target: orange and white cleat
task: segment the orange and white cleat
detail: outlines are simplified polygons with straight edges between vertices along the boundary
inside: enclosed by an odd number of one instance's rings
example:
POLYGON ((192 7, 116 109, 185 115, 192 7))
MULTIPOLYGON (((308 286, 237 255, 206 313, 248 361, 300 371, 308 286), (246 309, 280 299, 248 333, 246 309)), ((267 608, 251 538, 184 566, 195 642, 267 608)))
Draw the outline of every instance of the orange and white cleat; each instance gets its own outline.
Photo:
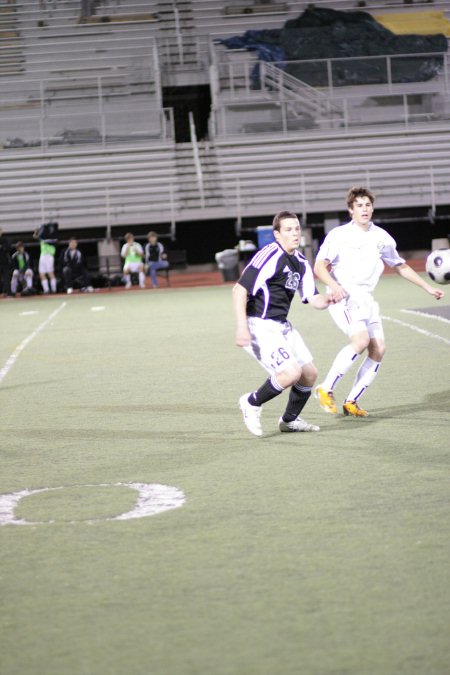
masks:
POLYGON ((362 417, 366 417, 370 414, 365 410, 359 407, 356 401, 345 401, 343 405, 343 409, 344 415, 349 416, 362 417))
POLYGON ((318 400, 320 405, 325 412, 332 414, 336 414, 337 412, 336 404, 334 398, 333 391, 327 391, 318 385, 315 390, 315 396, 318 400))

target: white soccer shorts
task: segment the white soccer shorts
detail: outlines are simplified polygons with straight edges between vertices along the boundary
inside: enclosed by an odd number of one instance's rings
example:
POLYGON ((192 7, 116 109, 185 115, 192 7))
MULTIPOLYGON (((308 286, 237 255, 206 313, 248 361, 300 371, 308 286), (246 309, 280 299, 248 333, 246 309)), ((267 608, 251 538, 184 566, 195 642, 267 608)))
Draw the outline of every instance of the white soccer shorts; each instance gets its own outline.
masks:
POLYGON ((17 269, 13 271, 12 276, 12 278, 17 279, 23 279, 27 277, 33 277, 33 271, 29 268, 24 271, 17 270, 17 269))
POLYGON ((49 274, 54 273, 54 256, 51 254, 41 254, 39 260, 38 270, 40 274, 49 274))
POLYGON ((124 273, 138 273, 139 271, 143 271, 143 263, 141 262, 131 262, 129 263, 125 263, 123 270, 124 273))
POLYGON ((384 340, 384 333, 379 311, 379 304, 376 302, 371 294, 367 293, 356 297, 350 296, 339 302, 328 307, 329 312, 337 326, 341 330, 349 337, 359 332, 366 331, 371 339, 372 338, 384 340))
POLYGON ((289 321, 282 323, 268 319, 248 317, 248 326, 251 337, 251 345, 244 348, 250 355, 257 359, 261 366, 271 374, 280 372, 293 362, 302 366, 313 361, 312 355, 306 346, 299 332, 293 328, 289 321))

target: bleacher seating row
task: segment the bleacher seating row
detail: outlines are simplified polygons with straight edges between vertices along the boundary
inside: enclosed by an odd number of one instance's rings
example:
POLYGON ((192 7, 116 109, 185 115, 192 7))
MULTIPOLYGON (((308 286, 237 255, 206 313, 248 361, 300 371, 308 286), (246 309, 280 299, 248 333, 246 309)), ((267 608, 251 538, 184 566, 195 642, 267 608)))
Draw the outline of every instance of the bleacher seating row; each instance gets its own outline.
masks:
POLYGON ((371 132, 365 131, 359 134, 304 138, 274 136, 265 140, 209 142, 199 142, 199 155, 202 171, 199 178, 189 144, 169 147, 123 148, 105 151, 78 151, 68 158, 67 153, 45 157, 22 156, 5 162, 0 176, 3 186, 3 205, 1 220, 10 231, 24 231, 32 229, 50 214, 66 228, 76 228, 89 224, 106 227, 131 223, 154 223, 264 215, 283 205, 305 214, 342 210, 342 195, 348 184, 362 180, 373 188, 384 208, 423 207, 431 208, 448 203, 448 186, 450 179, 450 136, 447 131, 371 132))
MULTIPOLYGON (((252 89, 250 73, 255 57, 247 53, 225 53, 223 72, 214 59, 211 38, 240 33, 258 23, 258 27, 277 27, 302 12, 308 3, 224 3, 212 0, 147 3, 107 0, 97 5, 95 22, 80 20, 80 4, 74 0, 43 0, 41 9, 33 2, 15 0, 4 24, 15 35, 0 36, 0 71, 3 95, 0 107, 0 175, 4 188, 0 224, 9 231, 28 231, 51 214, 68 230, 88 225, 105 226, 264 215, 285 203, 303 213, 341 210, 343 189, 363 175, 387 208, 407 205, 431 207, 447 202, 450 173, 449 106, 428 113, 404 96, 420 94, 418 89, 403 95, 400 87, 388 93, 399 98, 395 106, 405 112, 402 125, 394 115, 386 128, 378 124, 382 118, 376 108, 383 93, 370 87, 358 93, 339 91, 350 103, 354 119, 336 116, 337 98, 333 91, 322 107, 324 92, 312 92, 306 113, 302 85, 273 78, 268 88, 252 89), (180 67, 194 78, 204 77, 211 65, 213 109, 209 140, 193 144, 174 144, 170 117, 162 111, 162 87, 180 67), (314 118, 315 95, 322 106, 314 118), (15 64, 7 71, 10 55, 14 54, 15 64), (233 66, 238 77, 230 79, 233 66), (365 102, 374 99, 370 110, 365 102)), ((447 78, 434 85, 444 103, 450 98, 447 61, 447 78)), ((357 2, 336 0, 325 4, 340 9, 356 9, 357 2)), ((379 10, 387 4, 367 0, 365 10, 379 10)), ((398 10, 402 3, 392 1, 387 7, 398 10)), ((433 8, 444 7, 445 3, 435 0, 433 8)))

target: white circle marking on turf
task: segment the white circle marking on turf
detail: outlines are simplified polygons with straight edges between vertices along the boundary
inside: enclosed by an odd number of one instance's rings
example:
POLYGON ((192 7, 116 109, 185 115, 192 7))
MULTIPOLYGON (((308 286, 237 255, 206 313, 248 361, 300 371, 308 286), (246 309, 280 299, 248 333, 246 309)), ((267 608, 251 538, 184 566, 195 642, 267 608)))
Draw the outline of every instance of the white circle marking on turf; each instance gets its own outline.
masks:
POLYGON ((92 308, 91 306, 91 311, 103 311, 105 308, 105 306, 93 306, 92 308))
POLYGON ((57 490, 62 490, 66 487, 126 487, 138 491, 138 496, 135 506, 129 511, 113 517, 97 518, 79 521, 70 521, 71 523, 80 522, 92 523, 106 521, 127 520, 146 517, 154 515, 183 506, 186 500, 184 493, 176 487, 166 485, 129 482, 129 483, 102 484, 94 485, 47 487, 35 489, 26 489, 13 493, 0 495, 0 525, 36 525, 54 523, 56 520, 42 521, 29 521, 15 517, 14 511, 21 499, 38 493, 57 490))

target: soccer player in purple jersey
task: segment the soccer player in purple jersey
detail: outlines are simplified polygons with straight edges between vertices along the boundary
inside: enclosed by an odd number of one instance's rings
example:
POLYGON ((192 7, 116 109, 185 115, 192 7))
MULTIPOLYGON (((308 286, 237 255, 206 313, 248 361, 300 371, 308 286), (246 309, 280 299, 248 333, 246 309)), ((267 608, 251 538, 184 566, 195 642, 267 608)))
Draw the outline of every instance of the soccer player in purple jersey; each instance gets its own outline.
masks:
POLYGON ((233 301, 237 325, 236 334, 236 344, 244 349, 259 362, 261 366, 269 372, 270 376, 256 391, 240 396, 239 403, 248 431, 257 436, 263 435, 260 418, 263 404, 279 395, 286 389, 290 388, 286 410, 280 418, 278 425, 281 432, 306 432, 319 431, 319 427, 308 423, 299 416, 309 398, 317 376, 317 370, 313 362, 312 356, 299 333, 288 320, 287 316, 295 293, 299 293, 303 303, 308 303, 317 309, 325 309, 333 301, 331 297, 317 293, 312 270, 307 260, 299 251, 301 228, 296 214, 283 210, 274 217, 273 226, 275 241, 263 247, 249 262, 233 289, 233 301))

